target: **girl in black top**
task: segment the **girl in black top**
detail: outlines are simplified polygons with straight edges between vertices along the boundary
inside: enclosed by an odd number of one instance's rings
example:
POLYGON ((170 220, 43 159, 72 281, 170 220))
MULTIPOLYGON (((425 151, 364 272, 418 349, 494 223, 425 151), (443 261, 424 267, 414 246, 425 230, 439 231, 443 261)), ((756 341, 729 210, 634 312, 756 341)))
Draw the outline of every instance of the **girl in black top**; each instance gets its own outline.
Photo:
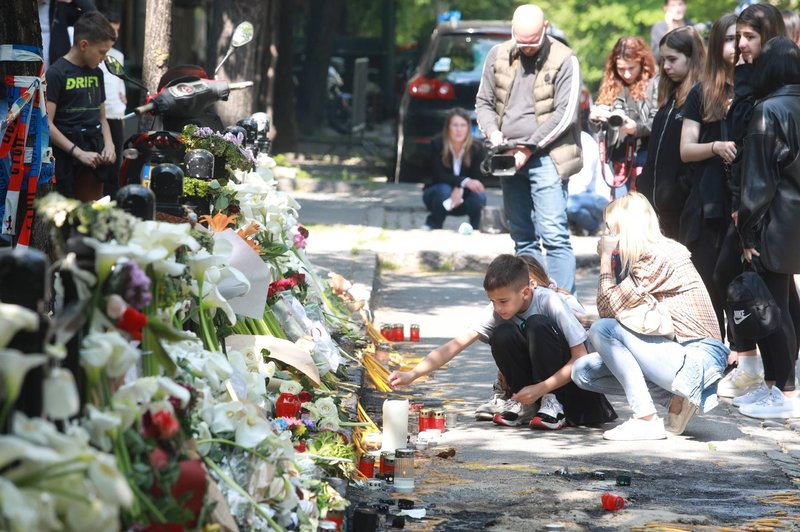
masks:
POLYGON ((479 227, 482 207, 486 205, 486 195, 481 180, 480 164, 483 158, 483 152, 480 144, 473 141, 470 116, 463 108, 454 108, 446 116, 442 135, 431 140, 431 158, 432 182, 426 185, 423 194, 423 200, 429 211, 423 230, 441 229, 446 216, 468 216, 470 224, 476 231, 479 227))
POLYGON ((692 189, 681 218, 680 241, 692 252, 692 261, 706 285, 720 325, 721 334, 724 339, 724 293, 717 289, 713 281, 713 274, 728 224, 730 209, 730 192, 727 185, 727 171, 736 154, 736 144, 728 139, 727 126, 724 121, 733 95, 733 81, 737 15, 727 13, 714 23, 709 34, 709 45, 701 83, 693 87, 686 101, 680 147, 681 160, 690 164, 689 172, 692 189))
POLYGON ((661 40, 660 52, 662 60, 658 86, 658 109, 653 122, 645 167, 637 181, 637 188, 649 201, 657 213, 662 232, 669 238, 677 239, 679 214, 687 196, 686 169, 678 156, 683 108, 689 91, 699 78, 705 55, 704 45, 696 30, 689 26, 676 29, 666 34, 661 40))

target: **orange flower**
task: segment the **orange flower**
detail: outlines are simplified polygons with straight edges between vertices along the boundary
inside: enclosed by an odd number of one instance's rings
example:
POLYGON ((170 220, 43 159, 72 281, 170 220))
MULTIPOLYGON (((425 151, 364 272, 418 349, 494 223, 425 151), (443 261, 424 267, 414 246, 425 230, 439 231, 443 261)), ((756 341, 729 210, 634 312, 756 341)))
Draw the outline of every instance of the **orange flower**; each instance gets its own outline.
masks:
POLYGON ((228 216, 221 212, 217 212, 214 216, 204 215, 199 218, 199 221, 208 225, 208 227, 212 232, 217 233, 221 232, 228 228, 228 226, 235 224, 236 219, 236 215, 228 216))
POLYGON ((246 239, 256 234, 260 231, 260 227, 258 223, 252 221, 247 227, 241 228, 237 231, 237 234, 244 239, 246 239))

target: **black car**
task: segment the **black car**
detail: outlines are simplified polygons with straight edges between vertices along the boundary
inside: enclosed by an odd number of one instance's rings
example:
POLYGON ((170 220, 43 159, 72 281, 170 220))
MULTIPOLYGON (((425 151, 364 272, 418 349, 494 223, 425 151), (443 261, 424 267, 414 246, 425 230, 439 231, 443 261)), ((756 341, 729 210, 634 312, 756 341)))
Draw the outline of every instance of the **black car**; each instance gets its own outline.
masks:
POLYGON ((442 132, 445 114, 454 107, 464 107, 473 117, 473 135, 483 142, 483 138, 474 120, 475 100, 482 73, 485 57, 493 46, 511 38, 511 23, 507 21, 461 21, 440 24, 434 31, 415 71, 407 85, 400 103, 398 123, 397 158, 395 169, 395 181, 423 182, 428 176, 429 143, 432 137, 442 132))

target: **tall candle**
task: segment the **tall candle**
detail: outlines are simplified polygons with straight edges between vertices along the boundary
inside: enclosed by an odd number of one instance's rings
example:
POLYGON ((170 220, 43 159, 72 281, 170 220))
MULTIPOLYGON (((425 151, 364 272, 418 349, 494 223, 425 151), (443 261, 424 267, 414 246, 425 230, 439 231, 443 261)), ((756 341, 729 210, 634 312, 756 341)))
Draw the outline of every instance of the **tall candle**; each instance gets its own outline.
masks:
POLYGON ((408 426, 409 406, 408 400, 385 400, 382 408, 383 416, 382 450, 392 452, 399 448, 405 448, 407 443, 408 426))

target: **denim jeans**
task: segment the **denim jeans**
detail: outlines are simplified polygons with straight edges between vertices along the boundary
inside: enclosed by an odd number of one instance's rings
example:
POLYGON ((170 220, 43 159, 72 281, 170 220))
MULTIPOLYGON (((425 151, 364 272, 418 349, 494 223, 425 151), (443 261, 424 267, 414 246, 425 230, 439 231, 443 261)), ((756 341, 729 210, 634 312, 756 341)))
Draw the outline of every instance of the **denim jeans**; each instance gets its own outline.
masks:
POLYGON ((433 229, 441 229, 447 216, 468 216, 470 224, 476 231, 479 227, 482 207, 486 205, 487 197, 485 193, 474 193, 468 189, 464 189, 463 196, 463 203, 454 209, 447 211, 442 204, 451 195, 453 187, 446 183, 435 183, 423 191, 423 201, 430 213, 426 220, 426 224, 433 229))
POLYGON ((603 221, 603 213, 605 206, 609 203, 608 199, 591 192, 584 192, 577 194, 569 195, 567 201, 567 215, 569 223, 573 224, 591 234, 595 234, 603 221))
POLYGON ((642 417, 655 413, 654 399, 664 406, 668 405, 671 395, 676 394, 687 398, 693 403, 699 405, 704 413, 716 405, 716 383, 721 376, 726 364, 727 350, 721 342, 711 339, 706 339, 688 342, 684 345, 665 338, 635 334, 622 326, 615 318, 603 318, 594 323, 589 332, 591 343, 598 352, 579 358, 573 366, 572 379, 580 388, 612 395, 625 395, 636 417, 642 417))
POLYGON ((567 196, 567 184, 561 180, 550 157, 546 155, 532 157, 514 176, 501 178, 504 210, 509 222, 510 234, 515 243, 516 255, 531 255, 545 267, 549 275, 559 287, 571 292, 575 291, 575 259, 570 240, 566 210, 567 196), (542 248, 546 254, 546 263, 543 256, 542 248))

